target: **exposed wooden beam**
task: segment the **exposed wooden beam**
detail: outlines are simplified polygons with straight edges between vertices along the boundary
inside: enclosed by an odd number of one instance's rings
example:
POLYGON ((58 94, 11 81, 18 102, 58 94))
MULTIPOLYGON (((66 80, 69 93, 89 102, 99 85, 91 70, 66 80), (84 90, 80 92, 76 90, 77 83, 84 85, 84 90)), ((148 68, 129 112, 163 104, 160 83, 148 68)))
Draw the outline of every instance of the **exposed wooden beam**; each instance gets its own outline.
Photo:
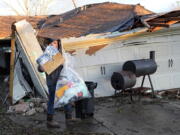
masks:
POLYGON ((174 11, 164 14, 163 16, 167 18, 168 17, 176 17, 180 15, 180 11, 176 10, 178 11, 174 11))
MULTIPOLYGON (((149 32, 151 32, 159 30, 163 28, 164 27, 157 26, 159 27, 154 27, 150 29, 149 28, 149 32)), ((165 24, 171 25, 177 23, 179 21, 170 21, 165 24)))
POLYGON ((157 22, 158 23, 162 22, 175 21, 180 21, 180 17, 179 16, 177 17, 172 17, 160 18, 156 18, 152 20, 148 21, 148 23, 153 22, 157 22))
POLYGON ((169 20, 180 21, 180 16, 176 17, 170 17, 168 18, 169 20))
POLYGON ((10 40, 12 38, 10 37, 0 37, 0 40, 10 40))
POLYGON ((164 23, 156 23, 152 22, 148 24, 151 26, 160 27, 169 27, 171 25, 164 23))
POLYGON ((142 34, 148 30, 148 28, 140 28, 126 32, 117 32, 104 34, 96 34, 83 37, 77 38, 73 38, 61 39, 61 42, 65 51, 77 50, 77 49, 93 47, 94 46, 99 46, 112 43, 120 40, 127 39, 127 38, 142 34))
POLYGON ((61 39, 61 42, 65 51, 73 51, 78 49, 87 48, 95 46, 99 46, 107 44, 110 44, 118 41, 123 40, 139 35, 141 35, 148 31, 150 32, 162 29, 165 26, 171 25, 176 23, 179 21, 170 21, 166 23, 162 26, 153 27, 149 29, 147 28, 139 28, 135 29, 125 32, 116 32, 110 33, 94 34, 82 37, 77 38, 73 37, 71 38, 67 38, 61 39))
POLYGON ((14 74, 14 70, 15 66, 14 68, 15 64, 14 66, 15 56, 15 27, 16 26, 12 25, 12 29, 11 44, 11 49, 10 64, 10 72, 9 87, 9 97, 11 101, 12 104, 13 102, 13 88, 14 74))
POLYGON ((108 45, 106 44, 104 45, 94 46, 89 48, 86 52, 86 54, 91 55, 98 51, 99 50, 105 47, 106 46, 108 45))

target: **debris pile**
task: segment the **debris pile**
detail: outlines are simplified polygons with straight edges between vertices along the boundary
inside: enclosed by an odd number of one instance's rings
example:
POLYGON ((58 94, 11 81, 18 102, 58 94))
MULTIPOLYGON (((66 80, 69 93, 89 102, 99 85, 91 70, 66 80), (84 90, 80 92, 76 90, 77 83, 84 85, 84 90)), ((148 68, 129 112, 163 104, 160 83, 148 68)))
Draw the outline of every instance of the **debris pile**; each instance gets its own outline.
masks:
POLYGON ((20 100, 19 103, 13 106, 9 106, 9 108, 7 112, 8 113, 13 113, 22 114, 24 116, 29 116, 33 115, 37 113, 41 113, 46 111, 47 109, 47 103, 46 103, 47 101, 43 99, 39 98, 33 98, 29 99, 29 100, 25 102, 24 100, 20 100))
POLYGON ((157 96, 161 98, 175 99, 180 99, 180 89, 173 89, 169 90, 165 90, 157 92, 157 96))

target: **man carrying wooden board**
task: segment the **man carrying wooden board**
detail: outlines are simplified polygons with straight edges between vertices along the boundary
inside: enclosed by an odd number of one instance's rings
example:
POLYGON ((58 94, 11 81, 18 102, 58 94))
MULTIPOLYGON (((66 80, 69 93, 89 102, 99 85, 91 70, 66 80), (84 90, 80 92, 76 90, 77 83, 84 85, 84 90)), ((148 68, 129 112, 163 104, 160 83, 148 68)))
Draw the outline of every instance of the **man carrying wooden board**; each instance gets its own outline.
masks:
MULTIPOLYGON (((38 70, 41 72, 46 72, 46 78, 49 94, 48 106, 47 111, 47 127, 52 128, 60 128, 59 123, 53 120, 54 112, 54 104, 56 89, 56 85, 60 74, 63 67, 64 59, 61 54, 62 54, 62 48, 60 43, 58 39, 50 39, 49 37, 48 41, 48 45, 46 48, 45 53, 48 47, 50 47, 56 48, 56 50, 59 50, 58 53, 53 56, 52 55, 52 59, 48 61, 44 64, 39 64, 38 70)), ((76 119, 72 118, 72 114, 73 110, 72 105, 71 103, 68 104, 64 106, 65 115, 65 119, 70 122, 71 121, 75 121, 79 119, 76 119)), ((38 62, 38 60, 37 59, 37 63, 40 63, 42 62, 38 62)), ((50 50, 53 51, 53 50, 54 49, 50 50)))

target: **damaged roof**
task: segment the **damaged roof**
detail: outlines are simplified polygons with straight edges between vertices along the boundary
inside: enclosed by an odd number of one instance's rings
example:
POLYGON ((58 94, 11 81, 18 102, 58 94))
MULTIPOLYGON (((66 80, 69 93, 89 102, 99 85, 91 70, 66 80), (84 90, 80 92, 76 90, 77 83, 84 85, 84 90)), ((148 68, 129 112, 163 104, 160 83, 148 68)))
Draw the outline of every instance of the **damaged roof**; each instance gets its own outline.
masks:
POLYGON ((38 36, 42 37, 63 38, 74 37, 78 37, 90 34, 109 32, 120 31, 127 30, 132 28, 138 16, 146 15, 148 14, 152 14, 152 12, 139 5, 132 5, 131 5, 106 2, 105 3, 93 4, 84 6, 58 16, 51 16, 47 18, 41 26, 43 28, 38 32, 38 36))
POLYGON ((11 25, 15 22, 25 19, 30 22, 32 26, 36 29, 38 26, 39 22, 43 20, 43 19, 47 17, 43 16, 36 16, 32 17, 18 16, 0 16, 0 39, 4 39, 12 37, 11 36, 11 25))
POLYGON ((77 37, 84 36, 89 34, 93 34, 109 32, 120 31, 120 32, 129 30, 134 28, 141 27, 148 27, 149 31, 153 31, 158 30, 165 27, 169 27, 171 25, 180 21, 180 10, 170 12, 162 14, 156 14, 146 9, 140 5, 132 5, 104 2, 106 3, 93 4, 84 6, 70 11, 60 15, 53 15, 48 17, 46 16, 36 16, 32 17, 18 16, 0 16, 0 39, 10 38, 11 34, 11 26, 13 22, 18 21, 25 19, 31 23, 36 30, 38 30, 38 36, 41 37, 57 38, 61 39, 62 38, 77 37))
POLYGON ((174 10, 176 11, 172 11, 165 13, 161 14, 157 14, 151 15, 147 17, 143 16, 145 17, 142 17, 142 21, 145 22, 146 22, 147 25, 144 26, 148 27, 150 32, 152 32, 160 29, 165 27, 166 28, 170 27, 170 25, 177 23, 179 23, 180 21, 180 10, 174 10))

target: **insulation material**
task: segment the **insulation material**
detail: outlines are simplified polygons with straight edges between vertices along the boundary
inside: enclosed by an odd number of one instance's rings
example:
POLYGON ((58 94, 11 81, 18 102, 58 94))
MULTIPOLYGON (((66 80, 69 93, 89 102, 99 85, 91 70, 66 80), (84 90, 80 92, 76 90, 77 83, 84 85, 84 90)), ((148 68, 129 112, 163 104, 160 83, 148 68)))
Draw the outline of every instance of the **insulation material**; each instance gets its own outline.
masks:
POLYGON ((28 93, 32 91, 29 85, 26 81, 23 76, 22 71, 19 60, 17 60, 14 71, 14 75, 13 90, 13 104, 17 102, 17 101, 21 99, 28 94, 28 93))

